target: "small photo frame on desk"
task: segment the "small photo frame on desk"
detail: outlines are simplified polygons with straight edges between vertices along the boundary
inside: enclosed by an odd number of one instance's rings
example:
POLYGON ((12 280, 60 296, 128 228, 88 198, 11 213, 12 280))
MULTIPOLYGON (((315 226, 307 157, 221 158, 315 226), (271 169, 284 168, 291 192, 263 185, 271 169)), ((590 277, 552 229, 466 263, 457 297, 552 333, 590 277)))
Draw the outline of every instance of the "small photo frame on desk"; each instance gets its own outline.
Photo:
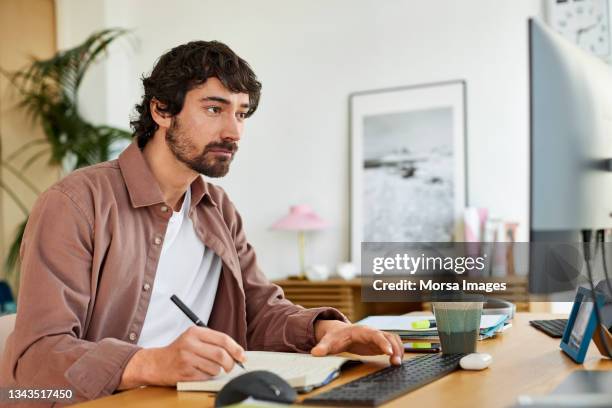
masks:
MULTIPOLYGON (((579 287, 575 299, 560 345, 561 349, 571 358, 576 362, 580 364, 584 362, 587 351, 597 325, 597 319, 595 305, 591 294, 591 290, 584 287, 579 287)), ((604 304, 604 295, 596 291, 595 300, 601 309, 604 304)))

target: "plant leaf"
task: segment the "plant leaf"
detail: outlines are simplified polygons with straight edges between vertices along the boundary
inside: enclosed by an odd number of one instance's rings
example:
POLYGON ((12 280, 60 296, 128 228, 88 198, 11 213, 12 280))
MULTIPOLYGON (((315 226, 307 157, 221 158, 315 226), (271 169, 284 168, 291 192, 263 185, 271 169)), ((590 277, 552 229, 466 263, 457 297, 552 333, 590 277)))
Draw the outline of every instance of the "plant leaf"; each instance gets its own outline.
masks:
POLYGON ((47 140, 43 138, 39 138, 28 142, 21 146, 12 153, 5 158, 4 160, 5 162, 9 162, 13 160, 18 156, 30 148, 39 144, 43 144, 47 143, 47 140))
MULTIPOLYGON (((113 143, 118 140, 131 138, 131 134, 127 131, 108 126, 97 126, 90 123, 82 117, 78 109, 78 92, 84 77, 90 68, 108 48, 111 43, 128 32, 126 29, 113 28, 92 33, 84 42, 70 49, 58 52, 50 58, 44 59, 32 58, 28 65, 18 72, 9 72, 0 68, 0 74, 7 78, 19 97, 18 106, 27 114, 27 118, 34 124, 41 126, 45 136, 44 140, 39 139, 25 142, 20 148, 10 154, 2 164, 5 168, 16 176, 33 191, 35 186, 8 162, 29 151, 34 147, 47 143, 45 148, 29 156, 21 168, 21 173, 47 154, 50 165, 62 165, 67 158, 76 158, 75 168, 81 167, 108 160, 113 143)), ((20 245, 25 227, 25 221, 20 226, 5 263, 8 271, 12 270, 18 262, 20 245)), ((0 178, 0 186, 16 203, 27 217, 28 210, 11 188, 0 178)))
POLYGON ((13 271, 17 270, 20 254, 20 250, 21 244, 27 223, 29 217, 27 217, 23 222, 19 224, 16 231, 15 238, 11 244, 4 264, 5 270, 7 274, 7 278, 11 276, 13 271))

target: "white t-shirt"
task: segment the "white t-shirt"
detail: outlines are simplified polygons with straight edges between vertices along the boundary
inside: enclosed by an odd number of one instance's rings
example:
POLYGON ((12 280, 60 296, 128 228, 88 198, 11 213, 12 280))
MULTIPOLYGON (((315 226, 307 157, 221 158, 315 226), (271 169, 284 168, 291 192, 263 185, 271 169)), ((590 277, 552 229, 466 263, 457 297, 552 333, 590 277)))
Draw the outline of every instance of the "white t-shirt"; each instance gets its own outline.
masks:
POLYGON ((195 233, 192 221, 188 215, 191 198, 191 190, 187 189, 180 212, 173 212, 168 225, 162 247, 150 301, 138 344, 142 347, 160 347, 168 345, 193 324, 169 298, 175 293, 206 325, 210 316, 218 285, 222 265, 220 257, 202 243, 195 233))

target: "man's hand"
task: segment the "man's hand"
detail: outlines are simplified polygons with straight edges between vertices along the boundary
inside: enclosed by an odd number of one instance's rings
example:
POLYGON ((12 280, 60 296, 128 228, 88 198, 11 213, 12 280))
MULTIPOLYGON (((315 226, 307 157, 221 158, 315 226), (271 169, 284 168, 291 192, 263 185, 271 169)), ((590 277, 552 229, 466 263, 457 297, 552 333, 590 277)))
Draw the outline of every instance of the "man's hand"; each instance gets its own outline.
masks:
POLYGON ((226 334, 207 328, 193 326, 187 330, 172 343, 166 347, 158 348, 142 349, 135 353, 126 366, 118 389, 126 389, 144 385, 175 385, 177 381, 191 381, 208 379, 220 373, 222 367, 225 372, 230 372, 235 363, 234 359, 244 363, 245 358, 244 349, 226 334))
POLYGON ((404 353, 403 345, 399 336, 393 334, 380 331, 366 326, 353 325, 339 321, 329 320, 320 320, 315 322, 315 334, 318 344, 311 350, 311 354, 315 356, 322 356, 344 352, 348 352, 360 355, 374 355, 385 354, 390 356, 390 363, 400 366, 404 353))

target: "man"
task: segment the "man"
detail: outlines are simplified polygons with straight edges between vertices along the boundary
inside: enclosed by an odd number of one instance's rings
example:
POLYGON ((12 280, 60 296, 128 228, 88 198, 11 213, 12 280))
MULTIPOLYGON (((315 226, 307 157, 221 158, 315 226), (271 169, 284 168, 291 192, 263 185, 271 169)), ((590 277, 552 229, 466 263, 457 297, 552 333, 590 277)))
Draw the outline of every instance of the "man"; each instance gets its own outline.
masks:
POLYGON ((399 338, 373 329, 349 324, 341 313, 331 308, 305 309, 287 301, 278 287, 269 283, 257 265, 254 250, 247 242, 239 214, 222 189, 204 181, 201 176, 224 177, 237 150, 245 122, 257 109, 261 87, 249 65, 222 43, 198 41, 176 47, 161 57, 148 78, 143 79, 144 95, 133 124, 135 141, 115 160, 76 171, 46 191, 34 205, 21 246, 22 278, 15 330, 9 338, 3 359, 2 378, 21 388, 60 388, 73 390, 78 400, 95 398, 142 385, 174 385, 178 381, 207 379, 245 360, 244 350, 310 352, 317 356, 346 351, 362 354, 389 354, 392 363, 399 364, 404 352, 399 338), (176 293, 210 328, 195 327, 169 300, 176 293))

